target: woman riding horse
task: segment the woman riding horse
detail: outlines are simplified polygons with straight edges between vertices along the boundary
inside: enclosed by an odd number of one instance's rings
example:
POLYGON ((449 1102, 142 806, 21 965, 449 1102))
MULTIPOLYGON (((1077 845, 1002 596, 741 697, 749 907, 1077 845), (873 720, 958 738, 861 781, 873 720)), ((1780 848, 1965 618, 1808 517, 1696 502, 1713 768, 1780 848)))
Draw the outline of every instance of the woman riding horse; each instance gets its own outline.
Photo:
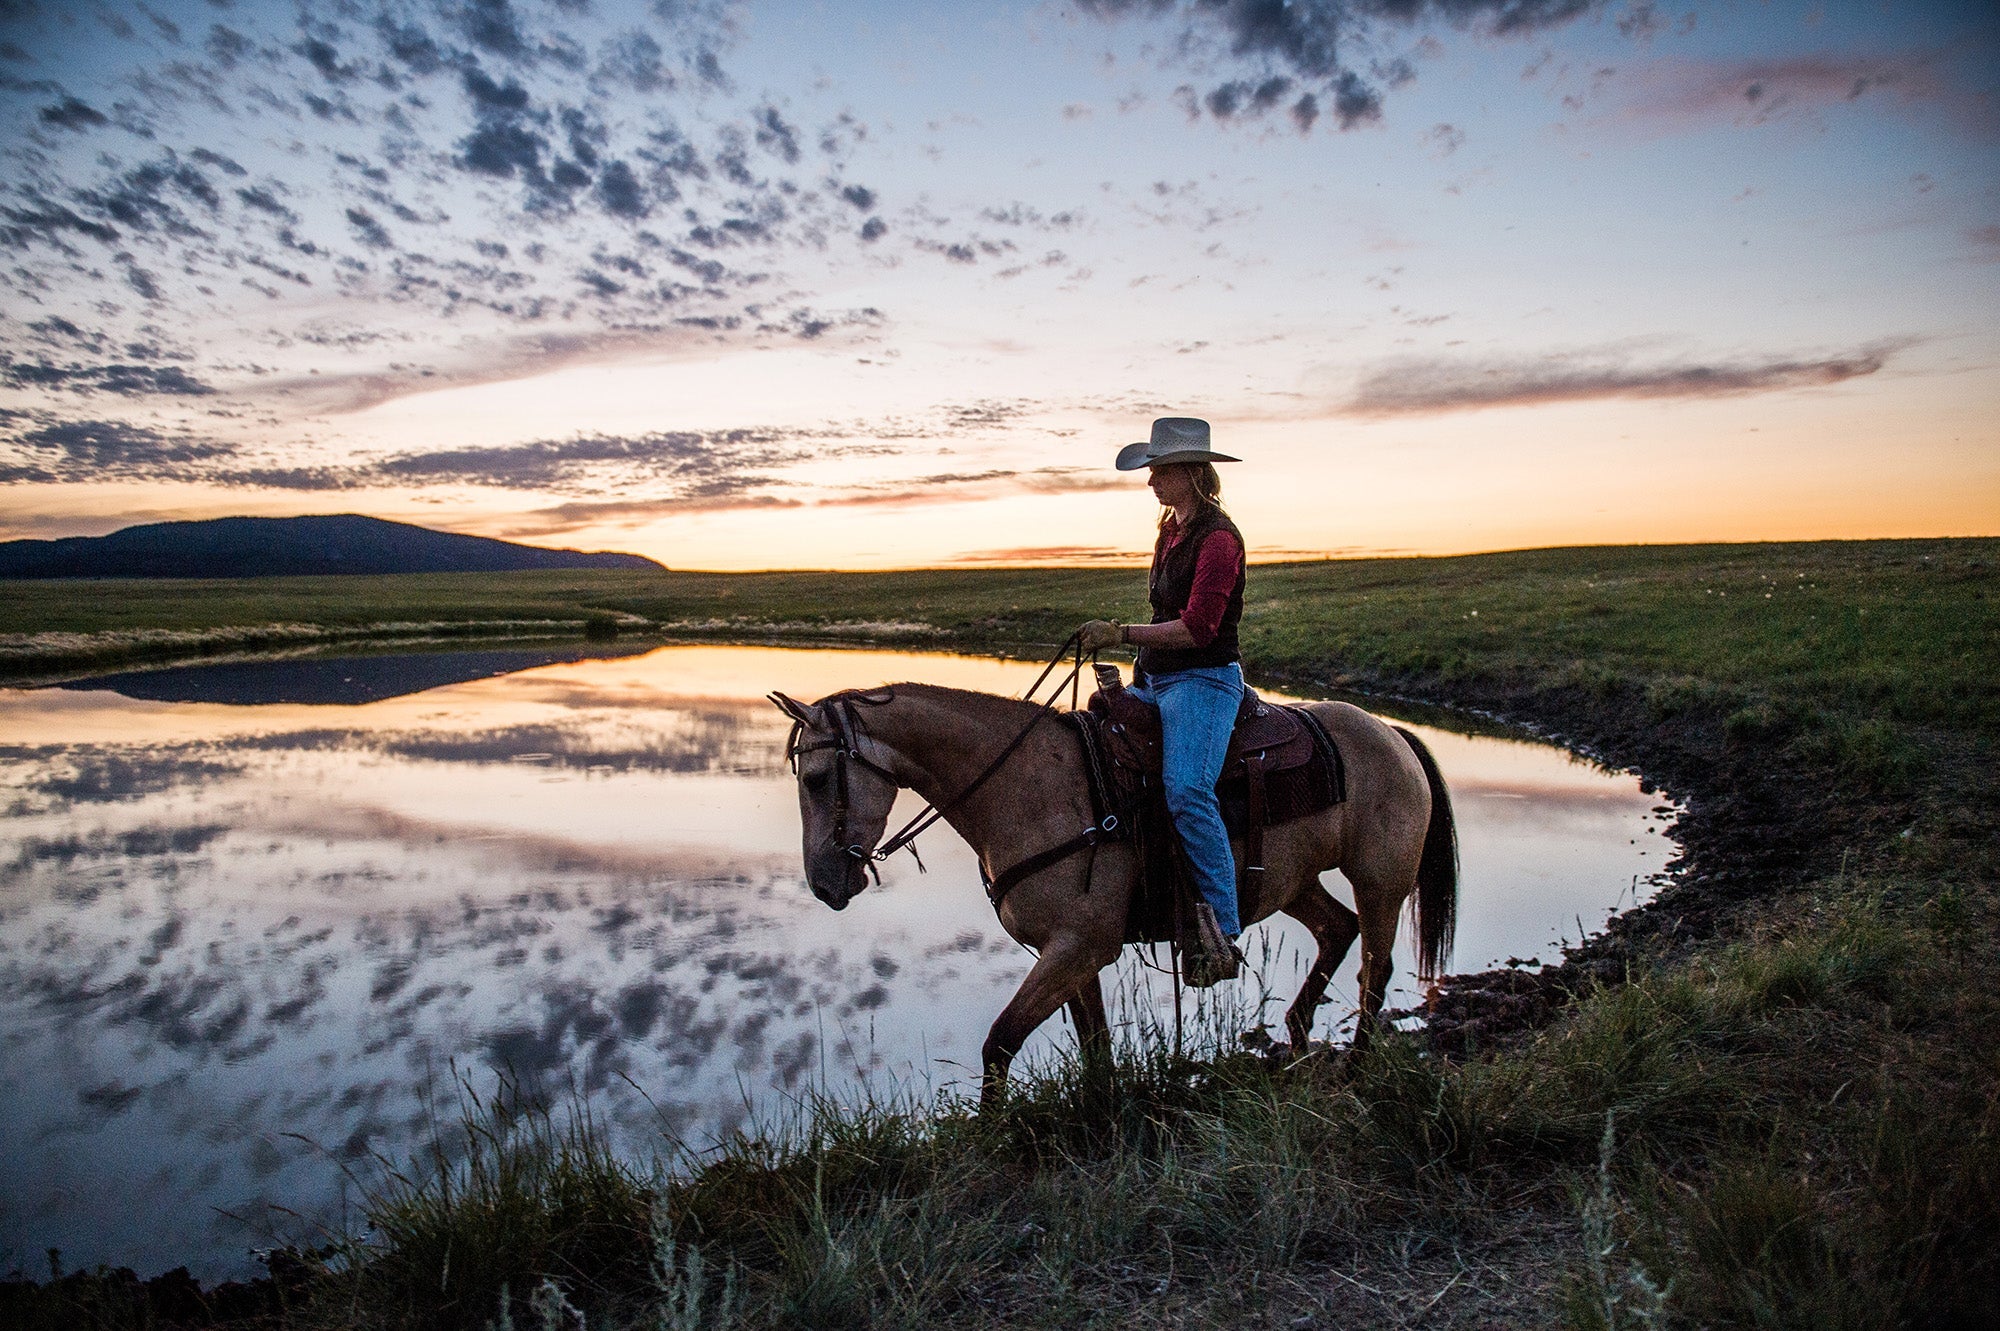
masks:
MULTIPOLYGON (((1212 462, 1237 460, 1211 450, 1205 421, 1171 417, 1155 423, 1151 440, 1120 452, 1120 469, 1150 468, 1152 488, 1166 509, 1151 577, 1152 624, 1127 626, 1092 620, 1080 633, 1086 651, 1126 642, 1139 646, 1144 691, 1161 705, 1174 823, 1186 839, 1225 975, 1237 959, 1219 934, 1282 911, 1312 933, 1316 956, 1284 1020, 1294 1048, 1304 1050, 1333 973, 1358 939, 1362 955, 1353 1044, 1363 1049, 1382 1009, 1402 906, 1413 899, 1418 975, 1433 978, 1449 958, 1457 903, 1456 835, 1448 792, 1434 760, 1418 737, 1343 701, 1302 704, 1341 755, 1347 797, 1320 811, 1263 828, 1264 873, 1238 895, 1231 844, 1215 811, 1213 789, 1243 690, 1235 636, 1243 595, 1243 540, 1222 510, 1212 462), (1338 868, 1353 889, 1352 909, 1330 894, 1319 875, 1338 868)), ((1110 1035, 1099 972, 1118 958, 1141 868, 1131 840, 1110 834, 1078 730, 1044 721, 1050 705, 922 684, 839 691, 809 705, 775 692, 770 698, 794 723, 786 748, 797 774, 805 877, 813 895, 839 910, 868 885, 870 868, 935 819, 945 820, 976 851, 986 883, 1014 885, 988 898, 1003 929, 1037 954, 1033 965, 989 1031, 982 1049, 982 1102, 1002 1096, 1009 1067, 1030 1033, 1067 1003, 1084 1050, 1109 1051, 1110 1035), (916 790, 929 808, 885 844, 883 839, 899 787, 916 790)))
POLYGON ((1156 705, 1161 713, 1165 800, 1201 899, 1196 908, 1196 935, 1207 944, 1188 959, 1187 983, 1201 988, 1236 976, 1240 959, 1232 943, 1240 931, 1235 861, 1215 791, 1244 691, 1237 631, 1243 608, 1246 563, 1243 536, 1220 505, 1221 484, 1214 463, 1241 460, 1212 450, 1208 421, 1170 416, 1154 420, 1150 440, 1122 448, 1114 463, 1120 471, 1149 468, 1148 484, 1163 509, 1148 584, 1152 621, 1144 625, 1092 619, 1079 630, 1083 651, 1093 652, 1124 643, 1139 647, 1133 695, 1156 705))

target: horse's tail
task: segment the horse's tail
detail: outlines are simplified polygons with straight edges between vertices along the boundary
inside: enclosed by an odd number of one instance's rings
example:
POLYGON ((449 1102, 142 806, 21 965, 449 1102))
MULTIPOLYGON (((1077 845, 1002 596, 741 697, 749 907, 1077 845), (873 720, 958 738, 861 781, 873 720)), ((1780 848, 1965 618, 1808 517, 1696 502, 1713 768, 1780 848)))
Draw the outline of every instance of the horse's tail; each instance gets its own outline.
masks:
POLYGON ((1430 816, 1419 864, 1413 910, 1416 933, 1419 978, 1433 980, 1449 962, 1455 936, 1459 866, 1456 827, 1448 790, 1432 754, 1415 734, 1400 726, 1395 726, 1420 763, 1428 783, 1431 797, 1430 816))

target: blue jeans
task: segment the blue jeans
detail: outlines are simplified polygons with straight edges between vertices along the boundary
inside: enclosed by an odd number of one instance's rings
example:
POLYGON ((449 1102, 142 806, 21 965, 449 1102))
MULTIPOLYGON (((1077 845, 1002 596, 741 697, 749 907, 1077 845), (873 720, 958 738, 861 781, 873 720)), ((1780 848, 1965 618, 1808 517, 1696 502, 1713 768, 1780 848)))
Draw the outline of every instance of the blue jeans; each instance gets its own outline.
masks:
POLYGON ((1214 911, 1222 933, 1233 939, 1240 931, 1235 862, 1215 792, 1245 687, 1239 664, 1199 667, 1149 676, 1131 694, 1159 706, 1162 720, 1165 798, 1175 827, 1190 862, 1198 891, 1214 911))

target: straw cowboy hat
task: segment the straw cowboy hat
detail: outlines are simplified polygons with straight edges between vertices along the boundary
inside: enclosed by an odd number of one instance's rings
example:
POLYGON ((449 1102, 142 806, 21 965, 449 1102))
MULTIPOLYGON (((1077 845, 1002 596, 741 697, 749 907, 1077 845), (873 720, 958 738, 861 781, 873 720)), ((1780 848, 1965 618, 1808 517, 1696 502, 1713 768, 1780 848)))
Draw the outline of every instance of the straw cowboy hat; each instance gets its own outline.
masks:
POLYGON ((1127 445, 1116 455, 1116 469, 1128 471, 1153 466, 1199 462, 1233 462, 1241 459, 1211 450, 1209 422, 1196 418, 1166 417, 1153 421, 1150 441, 1127 445))

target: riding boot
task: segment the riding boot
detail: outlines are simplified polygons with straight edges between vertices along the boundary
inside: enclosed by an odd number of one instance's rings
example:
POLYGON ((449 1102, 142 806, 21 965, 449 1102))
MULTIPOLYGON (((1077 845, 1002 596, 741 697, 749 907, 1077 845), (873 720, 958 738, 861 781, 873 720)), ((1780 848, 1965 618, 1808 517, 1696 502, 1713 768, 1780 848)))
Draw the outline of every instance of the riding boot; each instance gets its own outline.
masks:
POLYGON ((1184 944, 1183 978, 1189 987, 1201 989, 1238 977, 1242 956, 1221 930, 1213 908, 1203 900, 1194 905, 1192 936, 1184 944))

